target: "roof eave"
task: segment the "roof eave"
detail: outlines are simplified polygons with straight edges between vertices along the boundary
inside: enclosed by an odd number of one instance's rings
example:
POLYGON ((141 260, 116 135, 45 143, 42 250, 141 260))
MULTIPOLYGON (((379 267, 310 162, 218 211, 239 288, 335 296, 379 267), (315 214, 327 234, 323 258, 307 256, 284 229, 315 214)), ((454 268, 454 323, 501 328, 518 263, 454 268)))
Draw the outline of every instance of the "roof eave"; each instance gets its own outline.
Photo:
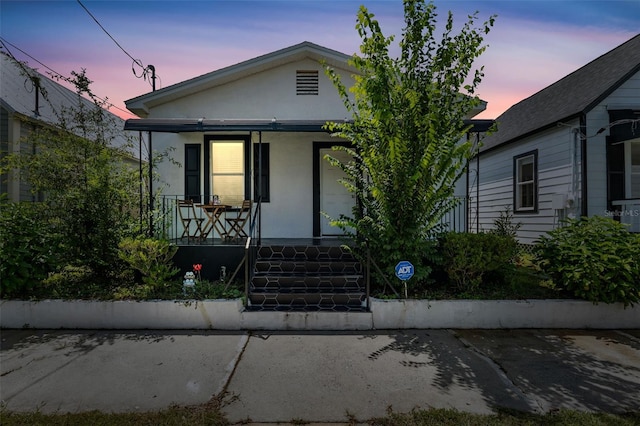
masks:
MULTIPOLYGON (((344 119, 330 120, 225 120, 199 119, 146 119, 129 119, 125 121, 124 130, 166 133, 185 133, 202 132, 225 131, 229 132, 236 131, 292 132, 330 132, 324 126, 329 122, 344 122, 344 119)), ((494 125, 495 121, 487 119, 481 120, 468 119, 464 121, 464 125, 469 127, 468 133, 486 132, 494 125)))

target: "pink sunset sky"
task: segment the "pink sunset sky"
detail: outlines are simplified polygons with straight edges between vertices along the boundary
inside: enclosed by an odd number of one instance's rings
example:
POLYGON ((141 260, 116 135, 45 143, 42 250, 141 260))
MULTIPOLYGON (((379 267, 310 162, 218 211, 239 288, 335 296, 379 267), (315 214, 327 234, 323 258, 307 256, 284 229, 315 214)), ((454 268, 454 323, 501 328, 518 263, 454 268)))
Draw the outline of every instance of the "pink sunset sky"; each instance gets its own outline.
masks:
MULTIPOLYGON (((401 0, 353 1, 308 0, 286 1, 121 1, 67 0, 61 1, 1 0, 0 5, 0 48, 44 74, 52 71, 68 77, 72 71, 86 70, 95 94, 110 101, 112 112, 124 118, 134 117, 126 109, 123 101, 151 91, 151 83, 134 75, 132 68, 140 75, 141 68, 133 65, 132 57, 144 65, 155 65, 158 89, 292 45, 308 41, 349 54, 358 51, 360 40, 355 29, 356 12, 363 3, 378 19, 385 35, 396 35, 396 47, 404 25, 401 0)), ((478 10, 478 24, 497 14, 495 26, 485 38, 488 49, 476 62, 477 67, 484 66, 485 76, 477 94, 488 103, 487 110, 476 118, 495 118, 512 105, 528 97, 639 33, 640 0, 546 1, 542 0, 484 1, 435 1, 440 21, 452 10, 455 23, 462 25, 470 14, 478 10)))

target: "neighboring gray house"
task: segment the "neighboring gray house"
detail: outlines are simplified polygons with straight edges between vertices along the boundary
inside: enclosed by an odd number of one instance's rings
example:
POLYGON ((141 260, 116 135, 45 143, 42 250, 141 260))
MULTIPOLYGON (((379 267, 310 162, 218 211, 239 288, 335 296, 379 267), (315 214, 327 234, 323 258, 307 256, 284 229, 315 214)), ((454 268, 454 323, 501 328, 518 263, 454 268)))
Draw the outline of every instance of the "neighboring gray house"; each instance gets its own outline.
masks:
POLYGON ((517 237, 524 243, 533 243, 543 234, 557 227, 563 218, 600 215, 612 217, 630 225, 632 231, 640 233, 640 34, 546 88, 513 106, 496 119, 498 130, 485 138, 477 156, 469 166, 469 205, 470 229, 475 231, 491 229, 496 218, 508 207, 514 213, 515 221, 522 223, 517 237))
MULTIPOLYGON (((4 53, 0 51, 0 158, 4 157, 7 153, 32 150, 34 146, 28 143, 26 138, 35 127, 46 125, 55 125, 59 123, 58 115, 62 109, 76 107, 79 101, 78 95, 50 78, 25 65, 20 65, 4 53)), ((32 193, 27 183, 18 177, 18 170, 0 175, 0 194, 7 194, 9 200, 14 202, 25 201, 38 201, 38 196, 32 193)), ((121 129, 124 121, 118 117, 107 112, 114 119, 114 129, 121 129)), ((124 144, 127 138, 120 131, 113 144, 124 144)), ((82 102, 88 107, 95 107, 92 101, 82 98, 82 102)), ((132 163, 138 164, 137 152, 131 152, 132 163)))

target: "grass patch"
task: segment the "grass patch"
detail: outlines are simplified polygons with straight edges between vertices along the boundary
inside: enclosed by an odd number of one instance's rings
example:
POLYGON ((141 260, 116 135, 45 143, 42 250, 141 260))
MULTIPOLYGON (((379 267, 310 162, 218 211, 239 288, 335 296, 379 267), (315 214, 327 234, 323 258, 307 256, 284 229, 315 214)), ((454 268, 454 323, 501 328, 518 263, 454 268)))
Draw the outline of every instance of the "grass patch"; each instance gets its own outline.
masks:
MULTIPOLYGON (((361 423, 378 426, 425 426, 429 425, 458 426, 462 425, 503 426, 538 426, 542 425, 561 426, 631 426, 640 424, 640 413, 619 414, 597 413, 590 413, 562 410, 542 415, 505 411, 490 415, 471 414, 449 409, 433 409, 429 410, 415 410, 409 413, 389 413, 386 417, 360 421, 349 418, 345 424, 361 423)), ((227 419, 222 415, 218 406, 205 405, 192 407, 173 407, 159 412, 139 413, 105 413, 94 411, 83 413, 50 414, 36 413, 15 413, 0 409, 0 423, 6 426, 29 425, 65 426, 80 425, 106 426, 119 425, 159 425, 230 425, 227 419)), ((300 420, 291 422, 297 424, 305 424, 300 420)))
POLYGON ((640 424, 640 414, 621 414, 591 413, 563 410, 542 415, 505 411, 490 415, 471 414, 448 409, 432 409, 430 410, 416 410, 406 414, 392 413, 383 418, 373 419, 367 423, 377 426, 424 426, 428 425, 451 426, 477 425, 488 426, 592 426, 631 426, 640 424))
POLYGON ((34 425, 51 426, 71 426, 75 425, 82 426, 86 425, 99 426, 135 426, 146 425, 150 426, 179 425, 230 425, 217 408, 191 407, 173 407, 166 410, 156 412, 134 413, 104 413, 97 411, 78 413, 50 414, 37 413, 21 413, 9 412, 4 410, 0 411, 0 423, 4 426, 34 425))

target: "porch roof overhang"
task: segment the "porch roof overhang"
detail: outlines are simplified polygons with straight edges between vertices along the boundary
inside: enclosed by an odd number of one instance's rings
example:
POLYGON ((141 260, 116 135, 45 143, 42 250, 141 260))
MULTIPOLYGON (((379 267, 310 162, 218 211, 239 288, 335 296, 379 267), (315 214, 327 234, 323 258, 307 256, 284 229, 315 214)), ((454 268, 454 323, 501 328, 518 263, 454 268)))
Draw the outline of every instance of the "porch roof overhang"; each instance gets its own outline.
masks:
POLYGON ((144 119, 128 119, 125 123, 125 130, 173 133, 220 131, 264 131, 287 132, 321 132, 328 131, 322 127, 327 123, 327 120, 288 120, 228 119, 144 119))
MULTIPOLYGON (((328 122, 351 122, 347 120, 251 120, 232 119, 230 120, 218 119, 153 119, 144 118, 140 119, 127 119, 123 130, 168 133, 206 132, 211 131, 251 131, 294 132, 329 132, 324 126, 328 122)), ((485 132, 494 124, 494 120, 483 119, 479 120, 470 119, 464 121, 465 126, 471 126, 469 133, 485 132)))

